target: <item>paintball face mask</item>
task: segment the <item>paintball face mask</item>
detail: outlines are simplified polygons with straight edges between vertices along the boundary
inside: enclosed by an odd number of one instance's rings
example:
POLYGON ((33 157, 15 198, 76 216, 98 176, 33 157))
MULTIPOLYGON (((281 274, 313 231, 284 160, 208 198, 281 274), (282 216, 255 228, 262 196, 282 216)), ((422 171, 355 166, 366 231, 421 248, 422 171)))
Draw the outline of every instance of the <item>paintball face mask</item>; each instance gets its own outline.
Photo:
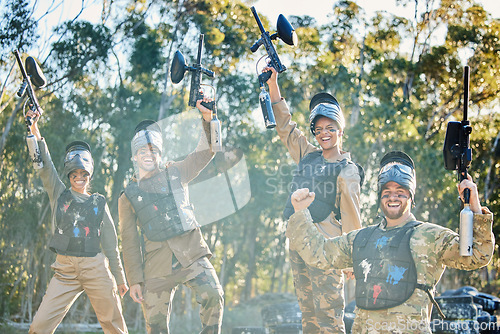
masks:
POLYGON ((70 173, 78 169, 82 169, 89 173, 90 177, 93 175, 94 163, 91 153, 89 144, 83 141, 75 141, 66 146, 66 153, 64 161, 64 172, 67 177, 70 173))
POLYGON ((132 152, 132 156, 135 156, 138 150, 143 147, 151 145, 155 147, 160 151, 160 156, 162 153, 163 142, 162 138, 161 129, 157 123, 151 120, 145 120, 138 124, 135 129, 131 144, 132 152))
POLYGON ((333 96, 327 93, 319 93, 314 96, 311 100, 309 108, 311 113, 309 118, 310 124, 310 128, 313 135, 315 135, 314 129, 317 119, 322 116, 329 118, 335 121, 339 125, 340 129, 344 129, 345 125, 345 120, 342 111, 338 102, 333 96))
POLYGON ((416 187, 416 177, 414 164, 411 158, 406 153, 399 151, 393 151, 386 154, 382 159, 380 165, 380 169, 378 177, 378 199, 380 202, 380 196, 384 185, 391 181, 395 182, 409 191, 413 206, 414 204, 414 198, 416 187))

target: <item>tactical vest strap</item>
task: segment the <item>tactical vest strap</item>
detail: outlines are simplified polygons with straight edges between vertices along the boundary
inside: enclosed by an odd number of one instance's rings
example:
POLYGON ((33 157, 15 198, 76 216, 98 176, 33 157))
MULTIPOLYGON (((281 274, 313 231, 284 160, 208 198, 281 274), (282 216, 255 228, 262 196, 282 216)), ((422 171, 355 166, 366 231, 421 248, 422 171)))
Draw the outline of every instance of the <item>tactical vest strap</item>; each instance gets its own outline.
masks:
POLYGON ((436 310, 440 316, 443 320, 447 318, 446 317, 442 311, 439 304, 437 302, 431 292, 433 289, 433 287, 431 286, 418 283, 417 282, 416 288, 425 291, 429 298, 432 303, 436 309, 436 310))

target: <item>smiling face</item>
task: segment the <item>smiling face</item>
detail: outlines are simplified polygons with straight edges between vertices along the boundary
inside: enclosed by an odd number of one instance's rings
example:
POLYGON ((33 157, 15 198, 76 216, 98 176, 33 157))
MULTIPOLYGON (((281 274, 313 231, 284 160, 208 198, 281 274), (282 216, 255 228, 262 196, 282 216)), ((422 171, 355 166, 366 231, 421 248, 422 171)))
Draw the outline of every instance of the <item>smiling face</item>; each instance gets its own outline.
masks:
POLYGON ((71 188, 75 191, 81 193, 86 193, 87 186, 89 185, 90 178, 90 174, 86 171, 82 169, 78 169, 69 173, 68 177, 70 182, 71 188))
POLYGON ((315 137, 319 144, 323 150, 328 150, 336 148, 340 149, 339 145, 341 140, 342 132, 337 123, 333 120, 324 116, 320 116, 316 121, 314 125, 314 131, 315 137))
POLYGON ((383 186, 381 194, 380 203, 381 208, 386 218, 388 226, 394 226, 398 225, 404 221, 409 217, 410 213, 411 203, 410 192, 405 188, 393 181, 390 181, 383 186))
POLYGON ((150 172, 157 170, 159 167, 159 163, 161 158, 160 155, 160 151, 154 146, 150 144, 146 145, 137 150, 136 154, 134 156, 134 161, 136 162, 139 169, 139 176, 141 177, 150 172))

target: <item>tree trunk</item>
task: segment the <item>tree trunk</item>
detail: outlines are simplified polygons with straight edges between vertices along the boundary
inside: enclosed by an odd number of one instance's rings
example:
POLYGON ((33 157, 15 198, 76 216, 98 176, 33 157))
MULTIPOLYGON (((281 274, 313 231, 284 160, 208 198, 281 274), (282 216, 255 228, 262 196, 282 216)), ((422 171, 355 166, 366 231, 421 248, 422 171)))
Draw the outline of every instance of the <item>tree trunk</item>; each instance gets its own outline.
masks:
POLYGON ((248 234, 248 266, 247 265, 248 270, 245 276, 244 300, 248 300, 252 297, 253 283, 253 279, 255 275, 256 264, 255 261, 256 257, 255 252, 256 239, 257 231, 257 226, 252 225, 248 234))
POLYGON ((360 63, 360 73, 358 77, 358 81, 355 93, 354 104, 351 114, 350 123, 351 127, 355 125, 358 121, 361 107, 361 103, 360 98, 362 91, 362 85, 361 83, 364 76, 364 58, 365 42, 366 36, 363 36, 362 48, 360 52, 359 65, 360 63))
POLYGON ((0 139, 0 171, 2 170, 3 162, 3 152, 6 144, 7 138, 13 123, 14 123, 16 114, 20 109, 20 108, 22 101, 20 101, 15 107, 12 112, 4 128, 4 130, 0 139))

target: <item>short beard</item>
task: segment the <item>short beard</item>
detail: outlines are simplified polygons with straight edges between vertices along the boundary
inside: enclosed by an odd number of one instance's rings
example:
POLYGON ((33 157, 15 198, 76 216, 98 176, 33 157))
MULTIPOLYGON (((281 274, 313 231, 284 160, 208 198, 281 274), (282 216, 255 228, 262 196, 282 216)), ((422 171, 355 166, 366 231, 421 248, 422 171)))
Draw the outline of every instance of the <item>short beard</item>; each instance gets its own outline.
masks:
POLYGON ((390 213, 383 208, 382 209, 385 217, 394 220, 398 219, 403 216, 404 210, 402 207, 398 212, 394 213, 390 213))
POLYGON ((401 206, 398 211, 394 213, 393 211, 389 212, 386 208, 386 206, 381 206, 381 209, 384 214, 386 218, 388 218, 392 220, 396 220, 402 217, 406 211, 407 210, 407 206, 401 206))

